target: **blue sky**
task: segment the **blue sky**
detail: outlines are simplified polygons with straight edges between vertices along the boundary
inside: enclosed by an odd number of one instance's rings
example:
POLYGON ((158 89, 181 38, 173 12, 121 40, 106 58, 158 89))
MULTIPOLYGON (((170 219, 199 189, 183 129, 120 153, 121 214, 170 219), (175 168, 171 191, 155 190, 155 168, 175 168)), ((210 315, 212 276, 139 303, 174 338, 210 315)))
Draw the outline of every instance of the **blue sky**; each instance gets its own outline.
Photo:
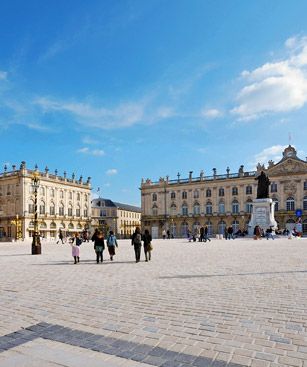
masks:
POLYGON ((243 164, 246 170, 253 170, 257 162, 266 163, 269 159, 278 160, 285 145, 289 144, 289 137, 303 159, 307 156, 306 139, 307 67, 307 2, 303 0, 259 0, 255 1, 235 0, 158 0, 42 1, 2 0, 0 4, 0 102, 1 165, 19 164, 23 159, 31 169, 37 163, 41 170, 47 165, 51 170, 92 177, 93 194, 99 186, 101 195, 123 203, 140 204, 139 188, 142 177, 157 180, 161 175, 176 178, 178 170, 184 178, 191 170, 195 176, 203 169, 208 176, 216 166, 218 173, 224 173, 228 165, 233 173, 243 164))

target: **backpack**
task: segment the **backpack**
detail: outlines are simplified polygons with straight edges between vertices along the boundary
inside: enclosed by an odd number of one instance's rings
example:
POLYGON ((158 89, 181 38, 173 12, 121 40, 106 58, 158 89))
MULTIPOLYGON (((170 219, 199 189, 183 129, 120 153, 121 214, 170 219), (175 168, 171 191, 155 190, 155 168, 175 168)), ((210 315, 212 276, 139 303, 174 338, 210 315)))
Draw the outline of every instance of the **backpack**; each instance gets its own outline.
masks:
POLYGON ((82 244, 82 238, 81 240, 78 236, 76 239, 76 245, 79 246, 82 244))
POLYGON ((134 238, 134 244, 137 245, 141 245, 141 234, 139 233, 137 233, 134 238))
POLYGON ((110 235, 107 240, 107 245, 110 246, 115 246, 115 237, 114 235, 110 235))

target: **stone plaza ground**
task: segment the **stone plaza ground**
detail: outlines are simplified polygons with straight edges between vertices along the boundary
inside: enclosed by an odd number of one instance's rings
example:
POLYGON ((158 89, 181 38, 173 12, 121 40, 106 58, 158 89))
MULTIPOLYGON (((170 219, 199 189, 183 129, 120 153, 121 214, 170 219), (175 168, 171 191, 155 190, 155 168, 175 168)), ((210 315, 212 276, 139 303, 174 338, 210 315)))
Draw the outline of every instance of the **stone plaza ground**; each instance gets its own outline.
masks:
POLYGON ((133 248, 128 240, 120 240, 115 261, 111 262, 106 252, 104 264, 96 264, 92 242, 81 245, 81 262, 74 266, 69 244, 42 243, 42 255, 31 255, 31 243, 0 244, 0 367, 68 366, 134 367, 157 366, 169 367, 236 366, 303 366, 307 367, 307 239, 289 239, 282 238, 273 240, 238 239, 229 241, 213 239, 210 243, 190 243, 183 239, 153 240, 154 249, 151 262, 146 263, 142 252, 142 262, 135 264, 133 248))

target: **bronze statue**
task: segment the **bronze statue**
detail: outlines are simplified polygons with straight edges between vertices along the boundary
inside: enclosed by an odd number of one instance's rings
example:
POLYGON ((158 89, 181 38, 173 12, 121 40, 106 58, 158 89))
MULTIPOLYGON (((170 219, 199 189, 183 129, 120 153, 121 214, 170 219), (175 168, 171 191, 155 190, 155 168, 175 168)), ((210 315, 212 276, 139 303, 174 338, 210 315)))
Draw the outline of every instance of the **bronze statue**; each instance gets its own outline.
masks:
POLYGON ((269 189, 270 181, 267 175, 262 171, 261 170, 261 174, 257 177, 254 179, 258 181, 257 194, 257 199, 268 198, 269 196, 269 189))

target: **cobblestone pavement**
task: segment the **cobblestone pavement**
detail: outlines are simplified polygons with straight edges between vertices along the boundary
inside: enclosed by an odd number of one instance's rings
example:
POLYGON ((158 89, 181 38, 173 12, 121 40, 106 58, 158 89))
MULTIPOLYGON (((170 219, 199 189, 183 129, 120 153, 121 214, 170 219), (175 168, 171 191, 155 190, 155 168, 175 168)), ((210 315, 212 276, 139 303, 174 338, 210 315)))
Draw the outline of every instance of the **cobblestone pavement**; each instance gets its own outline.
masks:
POLYGON ((73 265, 70 246, 44 242, 42 246, 42 255, 31 255, 31 244, 0 244, 0 367, 68 366, 134 367, 159 366, 167 367, 238 366, 266 367, 285 366, 307 367, 307 239, 291 240, 283 239, 255 241, 251 239, 240 239, 228 241, 215 239, 208 243, 189 243, 185 240, 155 240, 151 262, 135 263, 133 248, 127 240, 119 241, 119 249, 114 261, 110 261, 106 251, 104 264, 96 264, 92 242, 82 244, 80 263, 73 265))

